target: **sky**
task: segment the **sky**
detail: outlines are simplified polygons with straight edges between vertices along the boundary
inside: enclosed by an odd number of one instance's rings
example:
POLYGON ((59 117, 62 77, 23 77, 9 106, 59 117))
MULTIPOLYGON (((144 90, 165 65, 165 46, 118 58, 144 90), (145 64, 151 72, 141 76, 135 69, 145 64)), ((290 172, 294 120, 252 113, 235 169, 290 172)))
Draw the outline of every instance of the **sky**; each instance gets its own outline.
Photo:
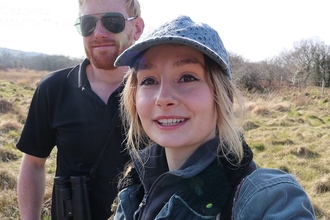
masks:
MULTIPOLYGON (((217 30, 227 50, 231 52, 242 56, 246 59, 252 61, 261 61, 280 54, 280 52, 292 49, 293 44, 305 39, 316 38, 330 46, 330 15, 329 11, 330 5, 330 0, 140 0, 142 14, 145 24, 145 32, 170 20, 181 14, 190 16, 194 21, 206 23, 217 30)), ((0 47, 32 52, 38 52, 53 55, 62 55, 80 58, 85 56, 82 39, 73 25, 78 15, 78 0, 1 0, 0 7, 0 47)))

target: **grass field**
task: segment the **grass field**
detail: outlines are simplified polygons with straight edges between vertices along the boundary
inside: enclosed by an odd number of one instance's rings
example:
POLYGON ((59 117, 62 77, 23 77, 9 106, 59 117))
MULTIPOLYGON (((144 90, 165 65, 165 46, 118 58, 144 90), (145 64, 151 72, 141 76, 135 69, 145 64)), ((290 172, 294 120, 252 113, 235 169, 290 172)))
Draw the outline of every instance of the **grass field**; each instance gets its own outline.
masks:
MULTIPOLYGON (((246 100, 246 117, 242 125, 244 129, 246 141, 253 149, 255 159, 259 166, 277 168, 293 174, 306 190, 314 205, 318 218, 322 220, 330 219, 330 150, 329 146, 330 138, 330 89, 326 89, 324 95, 321 95, 321 89, 314 87, 299 90, 295 87, 285 88, 265 94, 243 93, 246 100)), ((16 183, 22 153, 15 149, 15 144, 19 138, 36 84, 45 73, 41 72, 11 70, 7 72, 0 72, 0 220, 19 219, 19 215, 17 203, 16 183)), ((43 219, 49 219, 51 190, 56 158, 54 151, 47 161, 47 186, 43 211, 43 219)))

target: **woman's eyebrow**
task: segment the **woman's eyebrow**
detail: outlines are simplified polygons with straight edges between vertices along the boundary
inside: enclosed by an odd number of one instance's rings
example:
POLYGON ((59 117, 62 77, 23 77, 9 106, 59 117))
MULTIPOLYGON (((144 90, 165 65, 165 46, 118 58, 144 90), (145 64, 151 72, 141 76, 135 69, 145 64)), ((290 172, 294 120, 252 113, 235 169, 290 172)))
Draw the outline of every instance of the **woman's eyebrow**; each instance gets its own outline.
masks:
MULTIPOLYGON (((179 60, 173 63, 174 68, 175 67, 178 67, 189 64, 195 64, 199 65, 204 68, 204 67, 203 63, 198 60, 199 59, 193 58, 185 58, 180 60, 179 60)), ((145 70, 149 70, 155 68, 155 66, 151 63, 147 63, 142 60, 141 60, 138 66, 137 71, 145 70)))
POLYGON ((154 69, 155 67, 153 64, 149 63, 148 63, 141 61, 138 66, 137 69, 137 71, 146 70, 154 69))
POLYGON ((199 62, 201 61, 195 58, 184 58, 186 59, 179 60, 175 62, 174 62, 173 66, 177 67, 189 64, 197 64, 204 68, 204 66, 202 62, 199 62))

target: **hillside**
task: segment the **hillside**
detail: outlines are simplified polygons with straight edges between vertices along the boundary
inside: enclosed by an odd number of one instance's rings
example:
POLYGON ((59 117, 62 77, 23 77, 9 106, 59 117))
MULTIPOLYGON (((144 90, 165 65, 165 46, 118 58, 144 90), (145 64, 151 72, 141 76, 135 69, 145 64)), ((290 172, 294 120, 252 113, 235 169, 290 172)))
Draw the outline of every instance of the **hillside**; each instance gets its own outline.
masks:
MULTIPOLYGON (((284 87, 279 91, 275 91, 265 94, 245 93, 246 105, 246 117, 242 124, 247 142, 253 149, 258 166, 277 168, 293 174, 306 190, 314 205, 319 219, 330 219, 330 169, 329 164, 330 150, 329 146, 330 134, 330 89, 326 90, 323 97, 319 88, 315 87, 298 90, 294 87, 284 87)), ((14 148, 19 137, 36 84, 45 73, 29 71, 21 72, 10 71, 0 72, 0 219, 19 219, 16 192, 16 181, 22 154, 14 148)), ((55 163, 55 153, 54 151, 47 161, 47 185, 43 215, 43 219, 49 219, 51 190, 55 163)))
POLYGON ((18 50, 12 49, 1 47, 0 48, 0 54, 2 55, 6 54, 10 54, 12 56, 16 57, 23 56, 25 57, 42 55, 46 55, 46 54, 34 52, 29 52, 18 50))
POLYGON ((11 69, 16 69, 19 71, 26 70, 47 71, 51 71, 64 68, 69 66, 73 66, 81 62, 83 58, 75 58, 62 55, 49 55, 42 53, 30 52, 5 48, 0 47, 0 71, 7 71, 11 69))

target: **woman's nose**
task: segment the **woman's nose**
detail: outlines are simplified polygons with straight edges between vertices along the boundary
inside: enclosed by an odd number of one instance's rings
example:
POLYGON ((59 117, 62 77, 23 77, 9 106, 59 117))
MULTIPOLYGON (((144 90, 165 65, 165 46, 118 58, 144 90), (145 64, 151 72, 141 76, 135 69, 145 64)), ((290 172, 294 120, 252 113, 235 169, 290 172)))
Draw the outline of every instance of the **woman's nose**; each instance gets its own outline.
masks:
POLYGON ((156 96, 156 105, 161 108, 165 108, 177 105, 178 101, 178 100, 176 96, 176 92, 172 85, 165 84, 161 84, 161 86, 160 86, 156 96))

